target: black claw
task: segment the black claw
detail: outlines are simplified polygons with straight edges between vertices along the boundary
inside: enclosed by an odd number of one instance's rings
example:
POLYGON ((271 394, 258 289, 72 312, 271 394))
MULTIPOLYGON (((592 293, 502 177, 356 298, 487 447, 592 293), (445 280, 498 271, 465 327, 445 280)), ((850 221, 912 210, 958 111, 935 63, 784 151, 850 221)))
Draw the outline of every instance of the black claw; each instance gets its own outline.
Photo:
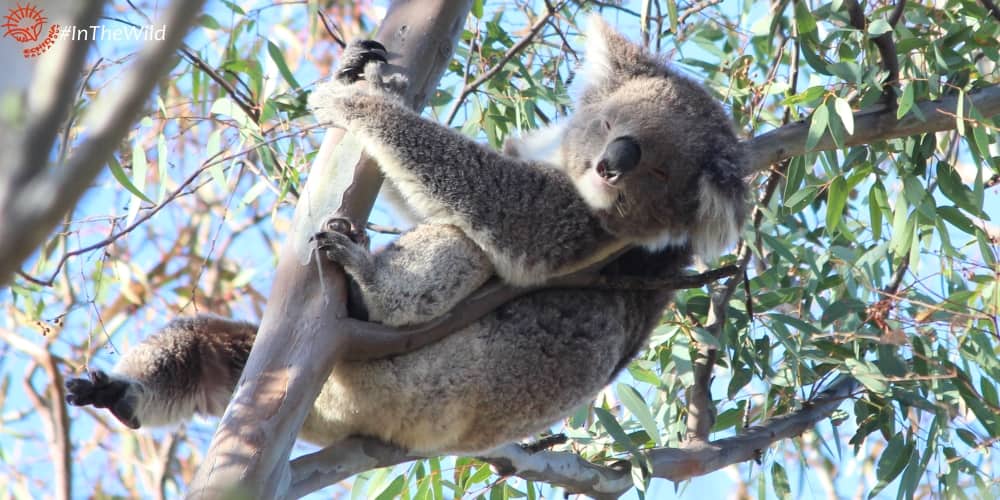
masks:
POLYGON ((331 217, 324 225, 327 231, 340 233, 348 235, 350 234, 354 225, 353 225, 349 219, 340 217, 331 217))
POLYGON ((365 39, 358 42, 360 46, 367 50, 380 52, 387 55, 387 50, 384 45, 377 41, 369 39, 365 39))
POLYGON ((362 246, 368 248, 370 242, 365 228, 346 218, 340 217, 332 217, 325 222, 324 227, 325 231, 343 234, 347 236, 354 243, 362 246))
POLYGON ((125 397, 129 385, 128 381, 112 380, 103 370, 91 370, 86 377, 68 379, 64 384, 67 390, 66 403, 76 406, 84 406, 91 405, 97 408, 105 408, 110 409, 113 415, 124 424, 134 429, 141 425, 134 413, 133 403, 125 397))
POLYGON ((345 50, 341 59, 341 66, 336 75, 337 79, 349 83, 353 83, 361 79, 364 73, 365 66, 370 62, 376 61, 382 63, 386 63, 388 55, 386 48, 380 43, 374 40, 361 40, 352 42, 345 50))

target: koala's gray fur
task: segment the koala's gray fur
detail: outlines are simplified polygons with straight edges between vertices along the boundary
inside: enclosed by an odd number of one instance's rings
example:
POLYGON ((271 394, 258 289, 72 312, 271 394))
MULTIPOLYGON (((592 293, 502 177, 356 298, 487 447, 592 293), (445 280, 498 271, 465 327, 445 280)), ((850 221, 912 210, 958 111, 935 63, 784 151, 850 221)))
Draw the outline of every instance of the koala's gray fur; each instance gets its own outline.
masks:
POLYGON ((335 232, 322 233, 321 248, 327 257, 341 264, 358 287, 368 320, 392 326, 410 325, 425 323, 451 310, 456 304, 479 288, 493 275, 493 268, 485 253, 456 227, 442 224, 423 224, 401 235, 398 239, 374 254, 368 252, 367 248, 352 241, 347 235, 335 232))
MULTIPOLYGON (((645 246, 628 250, 600 272, 616 276, 668 276, 681 273, 695 251, 710 254, 733 240, 743 218, 742 155, 723 110, 697 85, 672 73, 666 66, 596 20, 589 31, 587 76, 593 79, 582 92, 578 112, 562 124, 508 145, 509 152, 530 159, 548 148, 559 151, 553 164, 539 164, 502 156, 446 129, 426 121, 380 93, 335 90, 318 100, 330 119, 353 130, 407 199, 433 224, 421 226, 382 257, 357 251, 348 240, 328 250, 377 297, 375 315, 394 323, 400 283, 380 281, 379 270, 401 263, 395 272, 423 274, 404 259, 437 241, 462 246, 474 242, 472 252, 486 255, 501 277, 514 284, 537 283, 537 277, 560 274, 589 263, 627 242, 645 246), (634 136, 643 149, 640 166, 622 178, 624 185, 611 190, 591 172, 612 138, 634 136), (436 237, 418 238, 422 231, 445 231, 436 237)), ((547 289, 516 299, 440 342, 391 359, 337 364, 302 428, 302 438, 325 446, 350 435, 368 435, 400 446, 416 454, 476 454, 540 431, 591 398, 642 349, 672 294, 668 291, 575 289, 547 289)), ((186 419, 194 412, 219 414, 228 400, 256 333, 253 325, 207 316, 175 321, 125 355, 111 375, 99 371, 67 382, 69 403, 107 408, 130 427, 186 419)), ((446 292, 429 305, 455 300, 446 292)), ((481 262, 468 265, 477 273, 481 262)))

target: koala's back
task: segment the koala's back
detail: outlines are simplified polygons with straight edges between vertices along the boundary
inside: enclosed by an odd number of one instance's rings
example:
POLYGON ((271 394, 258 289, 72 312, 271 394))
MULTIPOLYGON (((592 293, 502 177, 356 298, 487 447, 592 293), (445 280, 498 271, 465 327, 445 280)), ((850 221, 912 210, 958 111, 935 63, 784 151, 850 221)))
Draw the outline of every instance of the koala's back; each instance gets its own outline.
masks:
POLYGON ((575 289, 540 291, 511 302, 463 330, 421 350, 386 360, 339 364, 324 387, 303 429, 303 438, 322 445, 347 435, 369 435, 401 446, 415 453, 449 453, 472 454, 537 433, 594 396, 642 348, 670 293, 575 289))

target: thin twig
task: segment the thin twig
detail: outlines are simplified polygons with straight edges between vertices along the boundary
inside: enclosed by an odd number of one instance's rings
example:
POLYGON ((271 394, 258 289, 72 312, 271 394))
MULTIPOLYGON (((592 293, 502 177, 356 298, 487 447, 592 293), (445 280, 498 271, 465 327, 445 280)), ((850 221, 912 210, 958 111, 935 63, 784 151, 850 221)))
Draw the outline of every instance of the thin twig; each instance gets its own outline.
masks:
POLYGON ((155 215, 162 209, 184 193, 186 188, 196 180, 204 171, 213 166, 242 156, 266 144, 278 141, 293 135, 299 135, 298 132, 275 137, 252 146, 234 154, 220 157, 223 152, 216 153, 190 175, 161 202, 139 217, 124 229, 88 246, 70 251, 63 255, 57 263, 55 269, 47 279, 34 277, 22 271, 17 271, 21 277, 35 284, 43 286, 51 286, 67 260, 72 257, 86 253, 111 244, 132 231, 155 215))
POLYGON ((476 79, 464 86, 462 90, 456 99, 444 123, 450 123, 454 119, 466 98, 480 86, 490 79, 503 69, 510 60, 528 46, 534 38, 544 27, 547 23, 549 19, 565 2, 562 2, 554 8, 549 7, 540 19, 536 20, 530 29, 528 34, 511 47, 493 66, 482 73, 476 79))
MULTIPOLYGON (((260 117, 259 109, 254 106, 252 98, 237 89, 219 73, 185 45, 181 45, 179 50, 184 57, 192 64, 203 71, 217 84, 222 88, 225 92, 242 111, 256 123, 259 123, 260 117)), ((151 22, 151 18, 130 0, 126 0, 132 9, 148 22, 151 22)), ((133 27, 139 27, 138 25, 123 19, 115 18, 106 18, 133 27)))
POLYGON ((684 10, 678 17, 678 24, 682 24, 686 22, 688 18, 703 11, 704 10, 714 5, 720 4, 723 0, 704 0, 699 2, 684 10))
MULTIPOLYGON (((32 155, 42 154, 36 165, 15 165, 12 172, 28 174, 9 180, 6 192, 0 192, 0 253, 0 283, 6 283, 17 268, 75 204, 102 170, 115 149, 128 132, 162 74, 170 68, 170 55, 179 47, 188 28, 201 10, 202 0, 180 0, 170 4, 163 20, 167 30, 165 40, 145 45, 124 77, 119 88, 100 97, 94 105, 95 112, 88 116, 88 137, 59 168, 44 169, 45 157, 51 151, 51 140, 42 151, 20 152, 22 160, 31 160, 32 155)), ((99 11, 103 2, 87 2, 88 7, 96 6, 99 11)), ((55 127, 46 134, 56 134, 55 127)), ((73 99, 71 89, 67 99, 73 99)))

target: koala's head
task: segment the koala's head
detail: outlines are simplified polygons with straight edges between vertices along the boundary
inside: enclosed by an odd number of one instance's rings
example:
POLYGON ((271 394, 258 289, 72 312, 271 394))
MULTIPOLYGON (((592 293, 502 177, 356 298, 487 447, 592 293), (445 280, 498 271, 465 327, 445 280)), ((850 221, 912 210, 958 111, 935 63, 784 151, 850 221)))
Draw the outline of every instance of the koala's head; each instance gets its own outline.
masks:
POLYGON ((592 16, 588 29, 585 60, 581 73, 584 83, 564 135, 562 154, 563 166, 588 204, 605 218, 609 231, 654 250, 669 245, 690 245, 693 252, 709 259, 719 254, 736 240, 745 215, 745 162, 743 150, 722 107, 701 86, 671 71, 664 62, 611 29, 597 16, 592 16))

